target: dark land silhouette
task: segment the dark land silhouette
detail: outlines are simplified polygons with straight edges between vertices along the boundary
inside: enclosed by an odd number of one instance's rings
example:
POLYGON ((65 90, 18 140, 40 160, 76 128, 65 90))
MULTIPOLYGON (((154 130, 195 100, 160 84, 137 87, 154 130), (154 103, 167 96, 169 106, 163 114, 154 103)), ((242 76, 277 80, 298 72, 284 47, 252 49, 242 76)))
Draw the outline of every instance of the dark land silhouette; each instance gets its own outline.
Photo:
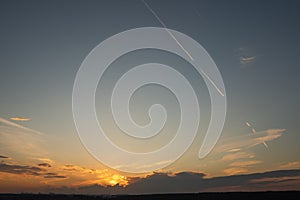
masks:
POLYGON ((178 194, 161 194, 139 195, 75 195, 53 194, 0 194, 0 199, 7 200, 100 200, 104 199, 125 200, 146 200, 150 199, 159 200, 184 200, 188 199, 211 200, 255 200, 259 199, 270 200, 289 200, 293 199, 298 200, 300 196, 300 191, 283 191, 281 192, 239 192, 217 193, 200 193, 178 194))

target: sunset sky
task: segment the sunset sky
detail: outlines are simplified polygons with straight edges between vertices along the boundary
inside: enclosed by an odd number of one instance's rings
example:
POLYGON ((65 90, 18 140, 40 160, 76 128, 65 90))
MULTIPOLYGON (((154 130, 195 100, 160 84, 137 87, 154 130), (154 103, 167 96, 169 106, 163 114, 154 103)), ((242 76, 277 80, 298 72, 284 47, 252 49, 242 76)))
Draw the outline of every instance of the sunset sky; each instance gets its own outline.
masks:
MULTIPOLYGON (((171 66, 184 74, 192 83, 199 101, 201 111, 200 124, 197 136, 188 150, 175 162, 165 168, 150 173, 130 173, 118 171, 108 167, 94 158, 85 148, 78 136, 73 119, 72 108, 72 92, 76 74, 82 62, 92 49, 107 38, 126 30, 142 27, 164 27, 141 0, 86 1, 82 0, 27 1, 5 0, 0 2, 0 70, 0 193, 13 192, 43 192, 101 194, 219 191, 296 190, 300 190, 300 125, 299 61, 300 43, 300 4, 297 0, 283 1, 260 0, 197 1, 145 0, 168 28, 184 33, 202 45, 214 60, 222 76, 226 90, 227 104, 227 116, 221 136, 216 146, 204 159, 199 159, 198 155, 210 118, 210 100, 208 90, 202 77, 194 73, 189 64, 171 53, 149 49, 135 51, 121 57, 113 63, 108 72, 107 85, 96 89, 96 109, 98 118, 103 120, 113 142, 133 152, 146 152, 162 146, 172 138, 180 119, 180 111, 175 96, 165 88, 154 85, 147 86, 136 94, 132 100, 132 115, 138 124, 146 124, 149 120, 147 113, 149 106, 158 102, 165 106, 169 117, 165 127, 160 136, 150 141, 129 141, 112 122, 105 100, 109 95, 107 91, 124 70, 141 63, 156 62, 171 66)), ((107 150, 104 154, 109 155, 111 151, 107 150)))

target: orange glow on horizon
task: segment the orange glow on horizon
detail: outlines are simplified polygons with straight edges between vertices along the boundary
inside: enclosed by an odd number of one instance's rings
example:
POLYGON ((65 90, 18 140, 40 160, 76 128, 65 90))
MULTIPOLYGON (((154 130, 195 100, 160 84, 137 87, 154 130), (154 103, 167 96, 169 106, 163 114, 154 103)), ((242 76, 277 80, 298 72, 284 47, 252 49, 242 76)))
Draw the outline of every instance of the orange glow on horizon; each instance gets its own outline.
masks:
POLYGON ((118 184, 121 186, 126 187, 128 185, 128 181, 126 176, 121 175, 117 174, 115 174, 109 179, 111 180, 108 180, 107 184, 111 186, 114 186, 118 184))

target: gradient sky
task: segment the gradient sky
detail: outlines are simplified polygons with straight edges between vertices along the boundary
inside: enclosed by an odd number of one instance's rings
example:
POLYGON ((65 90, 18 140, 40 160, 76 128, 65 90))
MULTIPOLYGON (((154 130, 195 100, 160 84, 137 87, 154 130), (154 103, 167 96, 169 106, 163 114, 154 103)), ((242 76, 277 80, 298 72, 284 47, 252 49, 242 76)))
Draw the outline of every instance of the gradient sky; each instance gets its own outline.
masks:
MULTIPOLYGON (((254 180, 268 178, 268 189, 295 189, 295 183, 299 183, 300 171, 290 171, 274 176, 262 174, 252 178, 251 174, 270 171, 300 169, 299 123, 300 115, 299 71, 300 33, 300 3, 296 1, 247 1, 243 0, 213 1, 164 1, 148 0, 147 2, 169 28, 182 32, 199 42, 213 58, 221 73, 226 88, 228 109, 225 125, 220 139, 214 150, 204 160, 199 160, 197 155, 209 118, 209 96, 204 81, 193 73, 186 63, 170 53, 148 50, 131 53, 117 60, 109 73, 113 76, 107 83, 113 83, 114 78, 118 77, 118 69, 155 60, 181 70, 194 84, 200 101, 201 115, 201 124, 198 136, 189 150, 175 163, 155 174, 131 174, 119 172, 106 167, 93 158, 85 149, 78 138, 72 116, 72 90, 76 74, 83 60, 94 47, 109 37, 123 31, 140 27, 163 27, 159 22, 140 0, 123 1, 119 0, 108 1, 0 1, 0 65, 1 69, 0 78, 0 192, 32 192, 46 191, 71 192, 81 187, 98 186, 102 188, 87 190, 83 193, 119 193, 126 184, 129 192, 134 193, 136 180, 146 184, 136 192, 156 192, 147 188, 147 180, 152 184, 161 179, 169 181, 170 177, 183 181, 185 176, 192 179, 205 177, 214 180, 219 176, 231 178, 240 174, 249 174, 249 183, 254 180), (258 133, 254 135, 245 122, 250 123, 258 133), (284 177, 292 177, 282 185, 278 185, 278 180, 285 180, 284 177), (185 174, 173 175, 179 172, 194 172, 185 174), (263 140, 268 144, 267 148, 262 144, 263 140), (106 185, 117 186, 106 189, 106 185), (60 189, 66 187, 70 190, 60 189)), ((171 137, 178 121, 178 104, 166 89, 149 86, 135 95, 132 102, 133 117, 142 124, 148 121, 145 108, 155 102, 158 95, 172 117, 171 117, 164 137, 154 142, 159 146, 171 137)), ((96 96, 96 109, 105 120, 110 119, 102 99, 107 94, 99 89, 96 96)), ((117 144, 127 146, 111 122, 107 122, 108 129, 115 133, 111 137, 117 144)), ((237 185, 220 185, 216 184, 205 191, 227 190, 237 185)), ((134 145, 127 145, 137 151, 150 149, 155 147, 141 143, 134 145)), ((259 187, 250 184, 246 185, 236 182, 240 186, 235 190, 254 190, 259 187)), ((182 191, 201 191, 194 184, 182 191)))

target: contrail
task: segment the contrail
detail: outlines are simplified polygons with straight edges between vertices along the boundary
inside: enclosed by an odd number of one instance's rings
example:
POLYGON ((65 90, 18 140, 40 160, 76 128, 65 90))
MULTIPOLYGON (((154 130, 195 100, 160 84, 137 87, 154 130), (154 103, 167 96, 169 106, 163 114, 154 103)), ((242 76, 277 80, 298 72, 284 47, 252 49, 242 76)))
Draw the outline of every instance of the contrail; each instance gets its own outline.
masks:
MULTIPOLYGON (((194 59, 190 54, 182 45, 176 38, 169 30, 166 25, 160 18, 157 14, 150 6, 145 0, 141 0, 147 8, 155 17, 161 24, 167 32, 171 37, 185 53, 193 62, 194 60, 194 59)), ((220 95, 224 97, 225 96, 224 94, 210 78, 200 67, 201 72, 205 75, 205 76, 218 92, 220 95)))
POLYGON ((194 60, 193 58, 189 53, 181 44, 176 38, 169 30, 165 24, 160 18, 154 10, 143 0, 141 0, 145 5, 148 9, 156 18, 161 24, 165 29, 171 37, 188 56, 193 62, 194 60))
POLYGON ((252 133, 257 133, 257 131, 251 126, 249 122, 246 122, 246 125, 250 128, 251 128, 252 133))
POLYGON ((224 94, 216 85, 204 71, 200 68, 201 71, 210 82, 215 88, 219 93, 220 95, 224 97, 225 95, 224 94))
POLYGON ((263 141, 264 146, 267 148, 268 148, 268 145, 263 141))
POLYGON ((0 117, 0 123, 1 123, 11 126, 22 129, 28 131, 30 131, 36 133, 40 135, 43 135, 43 133, 39 132, 34 130, 18 124, 7 120, 0 117))
MULTIPOLYGON (((258 132, 253 128, 249 122, 246 122, 246 125, 251 128, 253 134, 254 132, 254 134, 258 132)), ((268 146, 265 141, 262 142, 267 149, 268 147, 268 146)))

